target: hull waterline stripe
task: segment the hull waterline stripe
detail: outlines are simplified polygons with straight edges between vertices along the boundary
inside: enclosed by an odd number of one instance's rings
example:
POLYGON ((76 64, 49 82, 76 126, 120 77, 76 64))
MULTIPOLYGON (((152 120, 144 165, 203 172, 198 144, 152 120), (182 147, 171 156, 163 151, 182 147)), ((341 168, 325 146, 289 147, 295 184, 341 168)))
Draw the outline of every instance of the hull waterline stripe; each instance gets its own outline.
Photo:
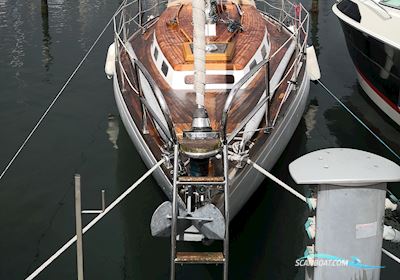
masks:
POLYGON ((390 100, 381 92, 378 90, 360 70, 356 65, 356 70, 359 74, 373 91, 378 95, 392 108, 397 112, 400 113, 400 108, 397 106, 390 100))

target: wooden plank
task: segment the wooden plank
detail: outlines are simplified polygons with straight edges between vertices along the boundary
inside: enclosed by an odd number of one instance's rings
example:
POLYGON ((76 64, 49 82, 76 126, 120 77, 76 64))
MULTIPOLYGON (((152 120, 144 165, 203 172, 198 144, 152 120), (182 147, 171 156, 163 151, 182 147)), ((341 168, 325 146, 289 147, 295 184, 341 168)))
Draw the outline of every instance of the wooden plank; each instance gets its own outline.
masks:
POLYGON ((180 176, 179 179, 179 181, 184 182, 222 182, 224 181, 224 177, 200 177, 184 176, 180 176))
POLYGON ((181 263, 202 264, 206 263, 210 264, 214 264, 223 263, 225 259, 222 252, 177 252, 175 260, 175 263, 181 263))
MULTIPOLYGON (((229 46, 227 54, 208 54, 209 60, 206 64, 206 69, 232 69, 241 70, 247 65, 262 42, 265 34, 266 24, 261 15, 256 8, 250 5, 242 5, 243 16, 241 18, 234 4, 226 4, 226 10, 221 15, 224 20, 240 20, 243 27, 243 32, 232 33, 228 31, 225 23, 219 22, 216 24, 217 36, 207 37, 208 43, 227 42, 231 42, 229 46), (224 63, 229 60, 231 63, 224 63)), ((192 9, 191 5, 185 5, 181 6, 172 6, 166 9, 157 22, 155 29, 157 41, 164 55, 175 70, 193 70, 193 63, 187 44, 192 41, 193 36, 192 13, 192 9), (175 26, 177 21, 180 26, 175 26)))

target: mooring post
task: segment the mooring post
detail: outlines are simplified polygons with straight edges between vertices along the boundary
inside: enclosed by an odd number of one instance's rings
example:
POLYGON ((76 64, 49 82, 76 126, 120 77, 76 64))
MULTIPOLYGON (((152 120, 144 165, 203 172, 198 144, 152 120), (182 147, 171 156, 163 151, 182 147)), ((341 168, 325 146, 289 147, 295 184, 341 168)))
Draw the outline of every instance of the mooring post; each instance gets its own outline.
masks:
POLYGON ((82 280, 84 279, 83 274, 83 252, 82 227, 81 206, 81 178, 79 174, 75 174, 75 211, 76 221, 77 251, 77 264, 78 280, 82 280))
POLYGON ((339 148, 333 148, 316 151, 303 156, 293 162, 289 166, 290 173, 297 184, 317 185, 314 192, 315 196, 307 199, 312 212, 305 225, 306 230, 310 239, 310 243, 301 259, 307 259, 306 279, 321 280, 352 279, 358 279, 379 280, 380 276, 383 231, 385 208, 386 188, 387 182, 400 182, 400 166, 389 160, 368 152, 351 149, 339 148))
POLYGON ((41 11, 42 15, 46 16, 47 18, 48 14, 48 1, 46 0, 41 0, 41 11))
POLYGON ((318 13, 319 8, 319 4, 318 2, 320 1, 316 0, 312 0, 312 4, 311 11, 313 13, 318 13))

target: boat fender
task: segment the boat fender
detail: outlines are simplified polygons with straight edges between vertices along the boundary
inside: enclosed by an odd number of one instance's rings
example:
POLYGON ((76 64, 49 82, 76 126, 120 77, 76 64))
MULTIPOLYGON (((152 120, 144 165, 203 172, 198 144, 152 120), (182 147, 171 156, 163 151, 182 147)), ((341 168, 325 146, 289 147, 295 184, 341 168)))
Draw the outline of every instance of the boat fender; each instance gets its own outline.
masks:
POLYGON ((309 46, 306 50, 307 57, 306 64, 306 69, 311 81, 315 81, 320 79, 321 77, 320 69, 319 66, 315 50, 313 46, 309 46))
POLYGON ((394 211, 399 210, 398 204, 393 203, 389 198, 386 198, 385 201, 385 210, 388 209, 392 211, 394 211))
POLYGON ((308 236, 310 239, 314 239, 316 235, 316 229, 315 216, 311 217, 308 217, 308 218, 304 226, 308 236))
POLYGON ((395 229, 391 226, 388 226, 384 225, 383 235, 383 239, 386 240, 396 243, 399 243, 400 241, 400 231, 399 231, 395 229))
MULTIPOLYGON (((267 104, 265 103, 249 121, 246 125, 244 130, 243 137, 241 145, 241 147, 244 147, 247 142, 251 139, 259 127, 263 118, 264 117, 266 112, 267 104)), ((258 102, 258 105, 265 97, 266 99, 266 91, 264 91, 258 102)))
POLYGON ((115 72, 115 61, 116 57, 115 50, 115 43, 113 43, 109 46, 108 50, 105 65, 105 72, 107 76, 108 79, 111 79, 115 72))

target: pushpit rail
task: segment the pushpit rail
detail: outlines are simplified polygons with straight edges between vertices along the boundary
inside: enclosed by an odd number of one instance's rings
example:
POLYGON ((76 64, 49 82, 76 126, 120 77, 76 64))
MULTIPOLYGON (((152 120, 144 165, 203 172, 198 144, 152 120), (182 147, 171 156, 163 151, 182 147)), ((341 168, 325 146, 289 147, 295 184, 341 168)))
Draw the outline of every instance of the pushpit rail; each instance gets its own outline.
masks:
MULTIPOLYGON (((121 202, 148 177, 166 161, 165 157, 158 162, 141 177, 132 185, 116 199, 98 215, 82 229, 82 235, 83 235, 102 219, 116 206, 121 202)), ((24 280, 31 280, 35 278, 44 270, 55 260, 59 257, 72 245, 77 241, 77 235, 75 235, 48 259, 32 273, 24 280)))

